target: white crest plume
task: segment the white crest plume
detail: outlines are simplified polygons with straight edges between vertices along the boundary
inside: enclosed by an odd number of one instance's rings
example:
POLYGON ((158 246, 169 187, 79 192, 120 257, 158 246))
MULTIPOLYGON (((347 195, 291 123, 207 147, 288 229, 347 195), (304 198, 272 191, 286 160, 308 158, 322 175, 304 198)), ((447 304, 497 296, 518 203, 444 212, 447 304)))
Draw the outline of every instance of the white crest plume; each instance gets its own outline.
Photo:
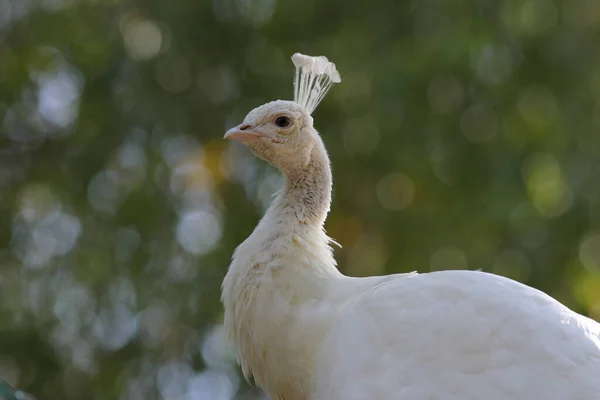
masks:
POLYGON ((294 82, 294 102, 303 106, 311 115, 333 84, 341 82, 341 78, 334 63, 330 62, 325 56, 314 57, 305 55, 296 52, 291 58, 296 68, 296 72, 294 82))

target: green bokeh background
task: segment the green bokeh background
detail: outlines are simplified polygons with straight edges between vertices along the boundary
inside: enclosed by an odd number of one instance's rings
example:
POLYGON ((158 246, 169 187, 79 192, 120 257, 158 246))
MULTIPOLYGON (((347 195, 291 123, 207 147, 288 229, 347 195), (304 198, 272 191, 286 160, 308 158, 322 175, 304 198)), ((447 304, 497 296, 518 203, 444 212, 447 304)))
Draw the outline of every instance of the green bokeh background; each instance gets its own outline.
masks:
POLYGON ((413 0, 409 1, 303 0, 0 0, 0 373, 0 377, 41 399, 259 399, 263 396, 240 380, 232 350, 222 337, 219 287, 233 249, 250 233, 281 183, 278 173, 237 144, 222 141, 224 130, 241 122, 248 110, 273 99, 291 99, 293 71, 291 53, 324 54, 336 63, 342 77, 313 116, 330 153, 334 171, 334 204, 325 228, 344 248, 335 250, 341 271, 356 276, 454 268, 483 269, 516 279, 547 292, 577 311, 600 320, 600 2, 587 0, 413 0))

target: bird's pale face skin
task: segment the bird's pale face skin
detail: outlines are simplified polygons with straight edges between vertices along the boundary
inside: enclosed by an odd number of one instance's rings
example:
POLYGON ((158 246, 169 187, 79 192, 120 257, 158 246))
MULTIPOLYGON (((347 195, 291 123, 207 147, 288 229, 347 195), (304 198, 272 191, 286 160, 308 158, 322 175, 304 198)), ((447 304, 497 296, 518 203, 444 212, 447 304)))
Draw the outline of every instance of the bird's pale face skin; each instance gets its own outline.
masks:
POLYGON ((277 100, 258 107, 251 111, 245 118, 243 123, 227 131, 225 138, 239 141, 247 145, 255 155, 267 161, 287 174, 293 174, 294 171, 307 165, 318 135, 313 126, 312 118, 303 107, 291 101, 277 100))

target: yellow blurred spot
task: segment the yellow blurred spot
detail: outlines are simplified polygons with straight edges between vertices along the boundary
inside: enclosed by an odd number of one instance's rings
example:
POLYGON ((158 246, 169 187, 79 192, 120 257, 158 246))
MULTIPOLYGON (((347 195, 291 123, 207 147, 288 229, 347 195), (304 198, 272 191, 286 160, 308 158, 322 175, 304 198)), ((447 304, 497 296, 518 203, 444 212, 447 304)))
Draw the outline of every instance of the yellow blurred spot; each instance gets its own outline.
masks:
POLYGON ((600 272, 600 233, 595 233, 593 234, 588 234, 581 242, 579 248, 579 258, 582 265, 590 272, 600 272))
POLYGON ((222 168, 221 157, 225 149, 227 144, 225 140, 219 139, 214 139, 205 144, 204 151, 204 164, 207 169, 211 172, 216 182, 219 183, 224 179, 224 176, 222 168))
POLYGON ((582 275, 577 281, 575 285, 575 294, 580 302, 587 308, 592 310, 600 308, 600 275, 582 275))
POLYGON ((181 176, 186 187, 193 188, 205 188, 206 186, 221 182, 224 178, 221 168, 221 155, 225 145, 216 139, 207 143, 203 149, 193 152, 189 155, 181 160, 177 167, 178 175, 181 176))
POLYGON ((593 307, 591 308, 589 313, 589 317, 594 319, 595 320, 600 322, 600 302, 593 307))
POLYGON ((572 194, 569 187, 563 178, 561 168, 555 157, 550 154, 535 154, 525 161, 524 170, 524 176, 530 201, 537 211, 547 217, 555 217, 560 215, 567 211, 572 205, 572 194))

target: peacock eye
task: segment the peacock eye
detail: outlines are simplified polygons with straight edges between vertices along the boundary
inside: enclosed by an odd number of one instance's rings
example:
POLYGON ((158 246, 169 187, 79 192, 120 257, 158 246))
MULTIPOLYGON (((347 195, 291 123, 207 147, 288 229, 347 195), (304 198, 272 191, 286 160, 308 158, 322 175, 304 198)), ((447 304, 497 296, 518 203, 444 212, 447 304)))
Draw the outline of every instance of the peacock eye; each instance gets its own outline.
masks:
POLYGON ((278 127, 285 128, 289 126, 291 122, 289 117, 283 116, 281 116, 276 118, 275 123, 278 127))

